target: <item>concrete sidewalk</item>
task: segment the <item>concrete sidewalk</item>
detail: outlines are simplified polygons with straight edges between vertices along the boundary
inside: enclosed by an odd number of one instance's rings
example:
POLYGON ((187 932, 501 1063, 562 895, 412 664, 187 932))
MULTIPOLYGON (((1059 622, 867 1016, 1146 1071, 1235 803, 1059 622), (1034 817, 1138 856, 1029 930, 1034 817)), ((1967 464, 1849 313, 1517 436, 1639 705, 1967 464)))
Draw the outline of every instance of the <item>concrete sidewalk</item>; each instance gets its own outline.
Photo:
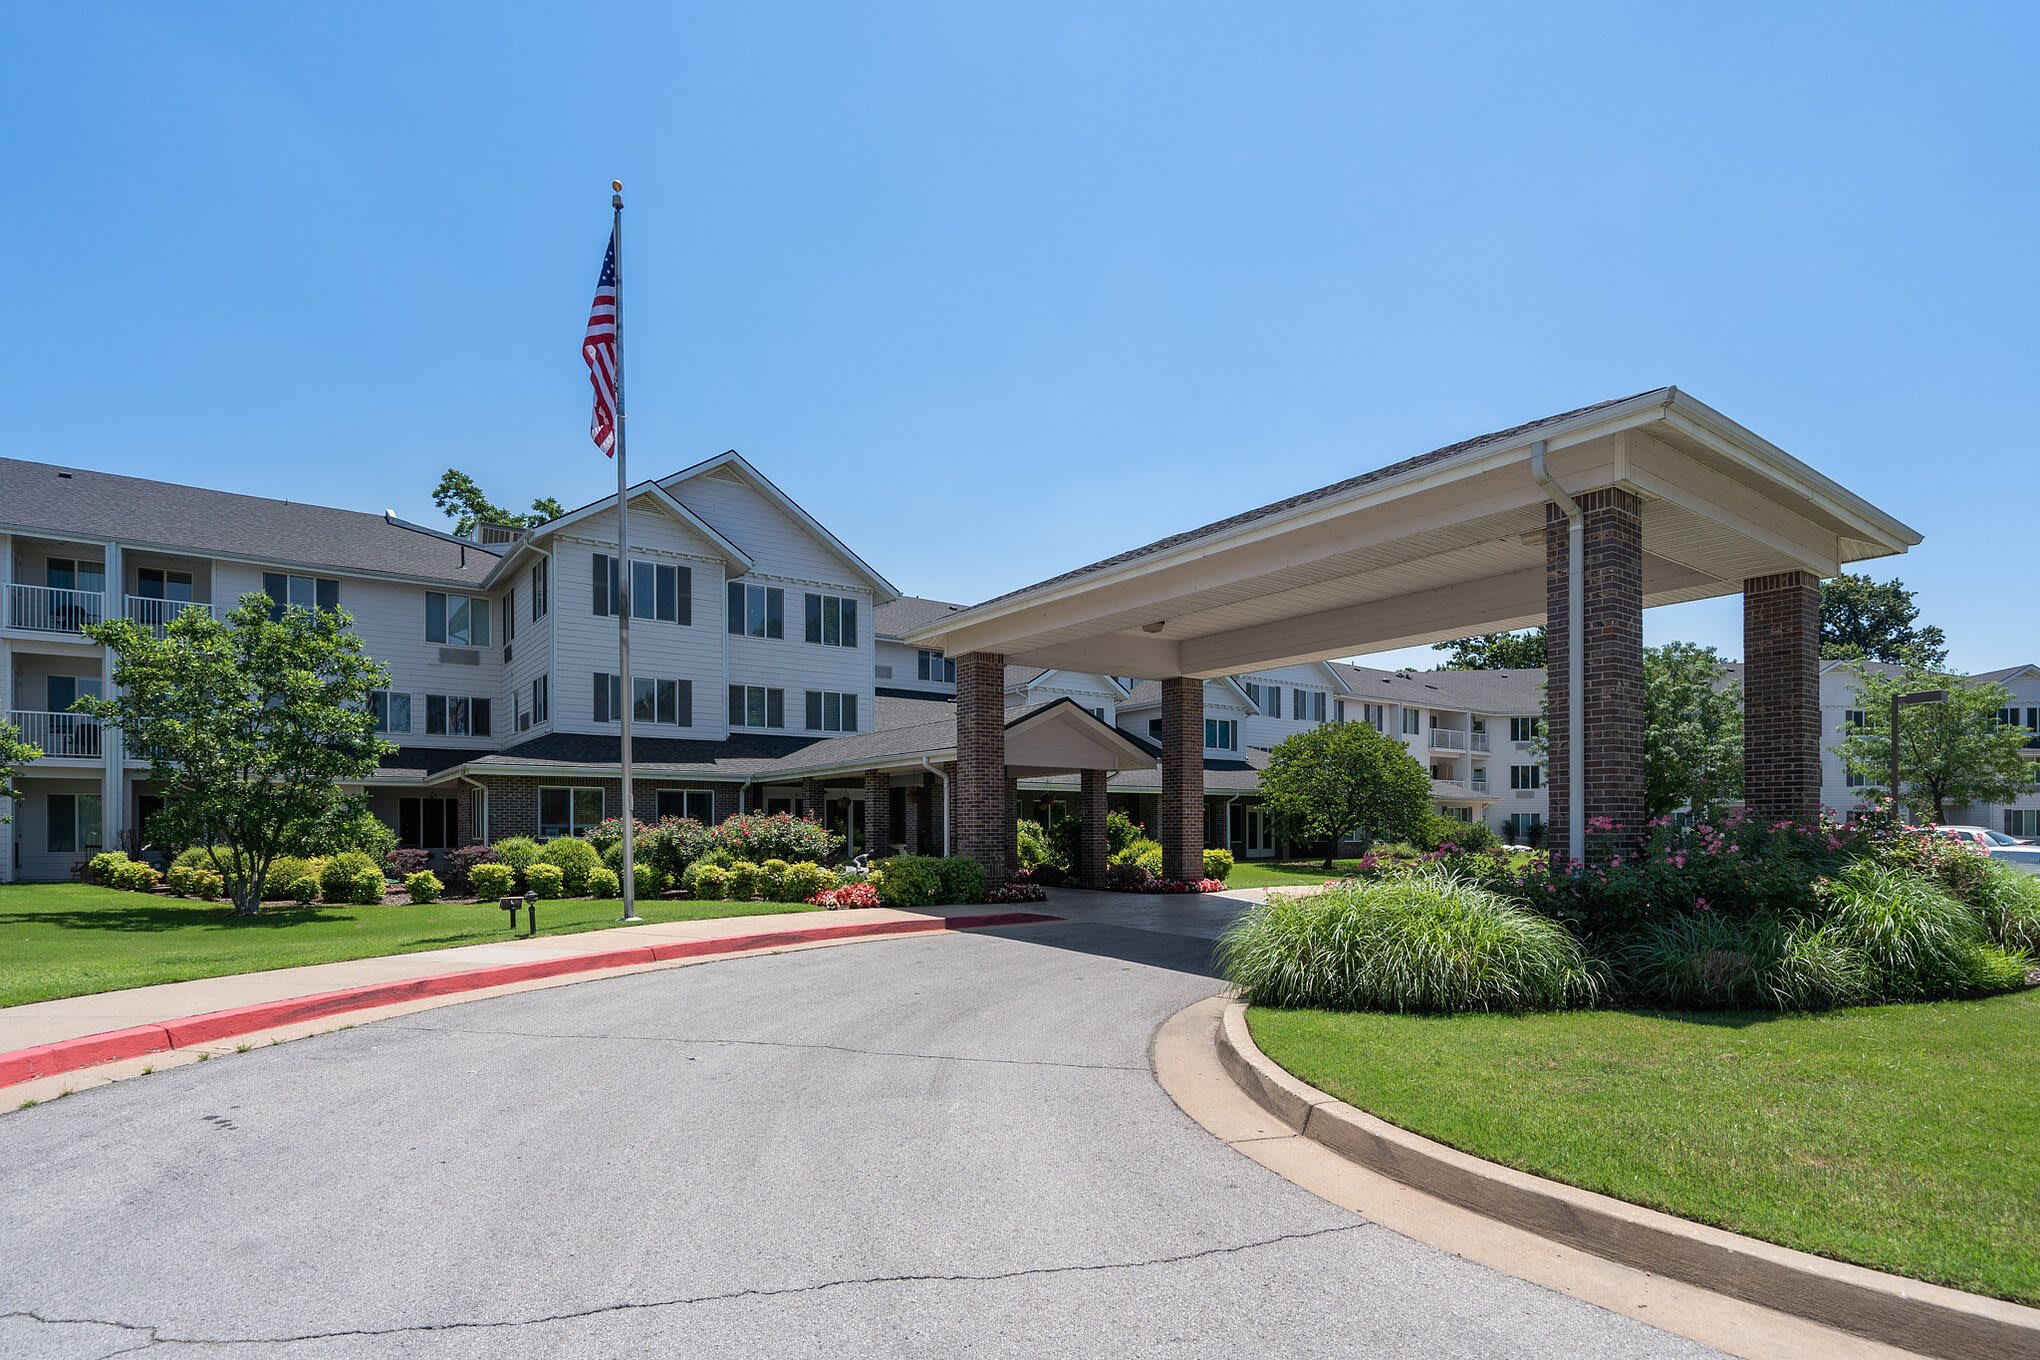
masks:
MULTIPOLYGON (((806 931, 821 925, 842 926, 928 921, 944 914, 876 908, 666 922, 495 942, 149 986, 0 1008, 0 1054, 141 1025, 163 1023, 251 1005, 317 995, 358 987, 671 943, 806 931)), ((953 915, 994 909, 956 908, 953 915)))

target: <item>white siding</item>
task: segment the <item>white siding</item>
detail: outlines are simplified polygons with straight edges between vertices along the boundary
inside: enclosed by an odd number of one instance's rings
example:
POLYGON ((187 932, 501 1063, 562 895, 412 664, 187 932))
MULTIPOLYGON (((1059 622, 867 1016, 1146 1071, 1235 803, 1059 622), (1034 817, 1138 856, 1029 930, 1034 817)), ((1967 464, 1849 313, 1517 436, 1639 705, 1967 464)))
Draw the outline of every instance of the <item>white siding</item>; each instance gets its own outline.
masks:
POLYGON ((1104 675, 1055 670, 1047 673, 1023 688, 1017 688, 1007 695, 1008 705, 1040 704, 1067 697, 1088 711, 1102 710, 1101 718, 1110 725, 1116 723, 1121 693, 1104 675))
POLYGON ((1320 725, 1315 719, 1293 719, 1293 691, 1300 689, 1308 693, 1324 695, 1325 721, 1332 721, 1338 695, 1322 668, 1312 665, 1298 665, 1262 671, 1236 677, 1242 685, 1253 683, 1266 687, 1279 686, 1283 692, 1280 717, 1270 713, 1252 713, 1242 719, 1242 745, 1270 749, 1284 738, 1320 725))
POLYGON ((756 561, 757 569, 818 585, 845 586, 863 583, 860 573, 777 502, 729 466, 667 486, 666 491, 756 561))
POLYGON ((883 640, 875 643, 874 656, 875 668, 891 667, 891 676, 873 674, 877 687, 914 690, 932 694, 954 696, 954 683, 920 679, 919 674, 919 649, 895 641, 883 640))

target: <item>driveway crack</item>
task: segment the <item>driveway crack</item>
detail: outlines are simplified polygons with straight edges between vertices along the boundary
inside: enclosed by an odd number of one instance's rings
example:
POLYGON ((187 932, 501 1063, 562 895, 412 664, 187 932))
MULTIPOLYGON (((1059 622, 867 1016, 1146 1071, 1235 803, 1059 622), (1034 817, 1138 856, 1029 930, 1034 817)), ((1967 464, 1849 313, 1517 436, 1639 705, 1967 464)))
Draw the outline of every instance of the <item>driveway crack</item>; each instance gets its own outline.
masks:
POLYGON ((1260 1250, 1291 1243, 1375 1229, 1372 1223, 1358 1222, 1190 1251, 1129 1260, 1032 1267, 997 1272, 908 1274, 842 1278, 775 1288, 747 1288, 702 1295, 622 1302, 520 1318, 422 1323, 375 1328, 351 1328, 262 1337, 169 1335, 162 1327, 95 1318, 49 1317, 26 1309, 0 1314, 0 1318, 28 1319, 49 1325, 98 1325, 145 1334, 145 1340, 115 1355, 168 1346, 270 1346, 354 1338, 375 1338, 448 1332, 506 1330, 636 1312, 755 1299, 777 1299, 866 1286, 962 1283, 998 1283, 1023 1279, 1165 1267, 1260 1250))

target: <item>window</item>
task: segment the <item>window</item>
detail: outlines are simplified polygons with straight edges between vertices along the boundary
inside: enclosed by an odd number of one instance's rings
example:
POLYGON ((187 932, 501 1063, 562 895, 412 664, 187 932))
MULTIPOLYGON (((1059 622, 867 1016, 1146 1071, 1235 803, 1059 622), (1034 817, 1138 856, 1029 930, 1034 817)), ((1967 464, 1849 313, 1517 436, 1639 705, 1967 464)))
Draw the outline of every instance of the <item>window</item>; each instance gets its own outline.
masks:
POLYGON ((2014 706, 1999 710, 1997 716, 2000 724, 2027 728, 2029 730, 2040 731, 2040 707, 2027 707, 2023 709, 2014 706))
POLYGON ((1301 689, 1291 689, 1291 710, 1290 715, 1292 720, 1303 720, 1305 716, 1305 708, 1307 700, 1306 692, 1301 689))
POLYGON ((532 680, 531 718, 534 723, 542 723, 549 720, 549 676, 538 676, 532 680))
MULTIPOLYGON (((691 626, 691 567, 634 560, 631 564, 631 610, 633 619, 653 619, 691 626)), ((593 613, 598 616, 613 616, 621 612, 622 579, 618 559, 603 553, 592 554, 593 613)))
POLYGON ((1163 733, 1163 721, 1159 718, 1149 720, 1148 729, 1150 738, 1157 741, 1161 740, 1163 733))
POLYGON ((406 733, 411 732, 411 696, 407 693, 384 690, 371 691, 370 708, 374 721, 374 730, 381 732, 406 733))
POLYGON ((805 595, 805 640, 810 643, 832 646, 853 647, 858 646, 857 601, 849 598, 809 593, 805 595))
POLYGON ((339 582, 333 579, 307 577, 266 571, 263 575, 264 591, 272 602, 272 617, 280 618, 286 607, 302 607, 321 610, 337 610, 339 606, 339 582))
POLYGON ((532 566, 530 573, 530 601, 531 617, 534 621, 546 615, 549 607, 548 595, 549 587, 549 560, 541 559, 532 566))
POLYGON ((426 592, 425 638, 429 642, 449 645, 481 647, 490 645, 490 601, 486 598, 426 592))
POLYGON ((1861 709, 1847 709, 1845 713, 1845 727, 1848 731, 1859 732, 1866 730, 1868 726, 1866 710, 1861 709))
POLYGON ((74 590, 91 593, 103 593, 105 586, 103 563, 76 559, 47 558, 46 563, 46 581, 49 589, 74 590))
MULTIPOLYGON (((634 724, 654 724, 683 727, 692 725, 692 681, 633 676, 631 717, 634 724)), ((608 673, 594 673, 593 717, 596 722, 621 722, 621 676, 608 673)))
POLYGON ((1377 703, 1362 703, 1363 721, 1379 732, 1385 732, 1385 706, 1377 703))
POLYGON ((1325 721, 1326 711, 1326 693, 1319 691, 1313 691, 1308 694, 1307 713, 1311 721, 1321 723, 1325 721))
POLYGON ((1266 686, 1263 705, 1260 710, 1264 716, 1281 718, 1283 708, 1283 692, 1280 686, 1266 686))
POLYGON ((1245 682, 1242 687, 1247 696, 1254 711, 1258 713, 1262 710, 1262 702, 1263 686, 1257 682, 1245 682))
POLYGON ((1422 716, 1419 710, 1405 707, 1402 711, 1401 731, 1405 734, 1412 735, 1419 734, 1422 729, 1422 716))
POLYGON ((1542 815, 1537 813, 1512 813, 1505 820, 1504 837, 1508 842, 1520 844, 1528 841, 1534 829, 1539 828, 1543 825, 1542 815))
POLYGON ((142 598, 186 602, 193 600, 193 578, 190 572, 143 567, 137 570, 137 592, 142 598))
POLYGON ((942 652, 923 649, 918 652, 918 675, 921 680, 955 684, 956 669, 954 660, 945 657, 942 652))
POLYGON ((1510 741, 1519 743, 1532 741, 1536 738, 1539 719, 1533 717, 1510 717, 1510 741))
POLYGON ((711 826, 715 824, 713 792, 705 789, 660 789, 656 795, 656 814, 662 820, 669 817, 687 818, 711 826))
POLYGON ((1205 745, 1206 749, 1230 751, 1237 749, 1237 728, 1235 720, 1206 718, 1205 723, 1205 745))
POLYGON ((604 820, 604 793, 600 787, 542 787, 539 791, 539 837, 546 840, 582 834, 604 820))
POLYGON ((1510 771, 1510 788, 1520 790, 1532 790, 1542 787, 1542 770, 1539 765, 1512 765, 1510 771))
POLYGON ((433 735, 464 736, 491 736, 491 700, 483 697, 427 695, 426 733, 433 735))
POLYGON ((2004 813, 2004 830, 2006 835, 2017 837, 2040 837, 2040 809, 2007 809, 2004 813))
POLYGON ((101 794, 53 794, 48 796, 47 849, 55 854, 102 850, 101 794))
POLYGON ((806 728, 810 731, 853 732, 858 731, 858 695, 850 693, 807 691, 805 699, 806 728))
POLYGON ((1334 721, 1342 724, 1347 720, 1346 713, 1346 702, 1342 699, 1334 700, 1334 721))
POLYGON ((779 588, 732 581, 727 586, 727 628, 729 633, 762 638, 784 638, 783 614, 784 592, 779 588))
POLYGON ((730 727, 767 728, 784 728, 784 689, 758 686, 732 685, 728 687, 728 718, 730 727))
POLYGON ((1865 773, 1852 769, 1846 771, 1844 778, 1845 788, 1862 788, 1867 786, 1868 778, 1865 773))
POLYGON ((436 797, 404 797, 399 800, 398 834, 400 847, 436 850, 458 847, 458 799, 436 797))

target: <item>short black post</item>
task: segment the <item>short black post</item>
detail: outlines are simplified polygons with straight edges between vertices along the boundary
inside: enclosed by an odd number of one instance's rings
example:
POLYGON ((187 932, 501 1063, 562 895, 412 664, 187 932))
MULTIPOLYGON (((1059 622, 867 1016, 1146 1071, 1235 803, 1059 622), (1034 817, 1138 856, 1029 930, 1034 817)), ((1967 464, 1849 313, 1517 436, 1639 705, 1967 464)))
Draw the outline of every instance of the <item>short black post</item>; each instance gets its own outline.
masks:
POLYGON ((538 898, 535 890, 528 890, 522 899, 525 907, 527 922, 527 937, 533 937, 537 934, 536 905, 538 898))

